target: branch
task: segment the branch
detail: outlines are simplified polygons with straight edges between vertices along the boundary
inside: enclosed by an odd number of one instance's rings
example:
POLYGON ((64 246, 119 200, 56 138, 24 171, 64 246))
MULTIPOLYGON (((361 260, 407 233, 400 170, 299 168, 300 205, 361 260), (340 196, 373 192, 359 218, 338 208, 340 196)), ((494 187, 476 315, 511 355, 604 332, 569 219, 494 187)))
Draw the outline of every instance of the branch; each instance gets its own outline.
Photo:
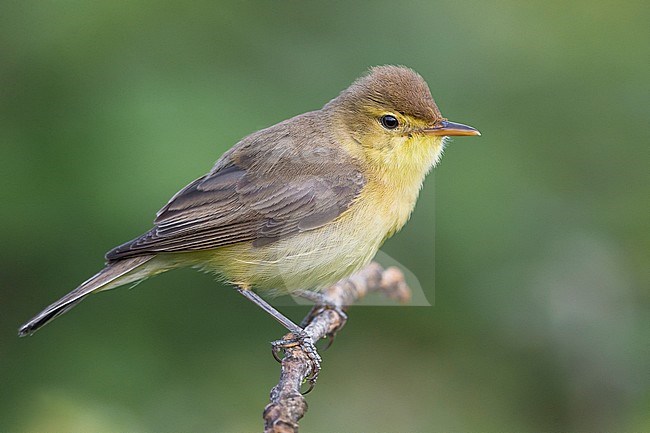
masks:
MULTIPOLYGON (((315 342, 322 338, 331 337, 343 327, 347 318, 343 310, 371 292, 380 292, 392 299, 402 302, 410 301, 411 292, 405 281, 403 273, 397 268, 391 267, 384 270, 378 263, 372 262, 367 267, 347 278, 340 281, 323 292, 322 302, 314 306, 302 325, 306 334, 315 342)), ((263 413, 265 424, 265 433, 291 433, 298 432, 298 422, 304 415, 307 409, 307 403, 300 391, 301 385, 312 373, 313 363, 310 356, 299 346, 285 348, 281 366, 280 382, 271 389, 270 400, 263 413)), ((293 338, 292 334, 288 334, 283 338, 288 339, 293 338)))

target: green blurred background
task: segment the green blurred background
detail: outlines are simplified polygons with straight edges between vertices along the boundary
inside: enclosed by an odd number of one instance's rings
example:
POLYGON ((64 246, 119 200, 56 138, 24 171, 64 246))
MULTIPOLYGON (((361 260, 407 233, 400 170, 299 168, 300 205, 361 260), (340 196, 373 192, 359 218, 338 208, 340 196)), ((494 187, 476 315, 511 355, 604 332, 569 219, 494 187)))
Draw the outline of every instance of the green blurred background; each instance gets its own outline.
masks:
MULTIPOLYGON (((541 432, 650 431, 649 160, 650 9, 647 2, 579 1, 296 2, 63 1, 4 1, 0 6, 0 139, 1 201, 0 432, 245 432, 261 430, 261 412, 280 370, 270 355, 268 342, 284 334, 281 328, 230 289, 193 270, 176 271, 145 282, 133 290, 122 289, 93 297, 31 338, 16 338, 20 323, 100 269, 106 250, 149 229, 154 214, 174 192, 209 169, 220 154, 244 135, 304 111, 319 108, 373 64, 406 64, 425 76, 445 117, 478 127, 483 137, 454 139, 434 175, 428 177, 412 220, 383 250, 419 277, 435 307, 362 307, 351 310, 348 325, 325 356, 319 386, 308 398, 310 409, 301 426, 307 432, 541 432)), ((289 307, 286 313, 299 321, 306 308, 289 307)))

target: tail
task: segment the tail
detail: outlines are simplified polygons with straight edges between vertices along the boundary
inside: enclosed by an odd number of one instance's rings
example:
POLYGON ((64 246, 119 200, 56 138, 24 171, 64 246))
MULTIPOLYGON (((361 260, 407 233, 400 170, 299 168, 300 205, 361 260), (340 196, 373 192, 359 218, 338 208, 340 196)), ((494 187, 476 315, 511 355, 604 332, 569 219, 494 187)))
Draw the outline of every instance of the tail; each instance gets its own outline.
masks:
POLYGON ((150 275, 144 269, 132 272, 146 263, 155 256, 150 256, 143 256, 126 259, 110 263, 101 271, 83 283, 77 288, 46 308, 19 329, 19 336, 21 337, 32 334, 44 325, 72 308, 79 303, 88 295, 94 292, 113 288, 143 279, 150 275))

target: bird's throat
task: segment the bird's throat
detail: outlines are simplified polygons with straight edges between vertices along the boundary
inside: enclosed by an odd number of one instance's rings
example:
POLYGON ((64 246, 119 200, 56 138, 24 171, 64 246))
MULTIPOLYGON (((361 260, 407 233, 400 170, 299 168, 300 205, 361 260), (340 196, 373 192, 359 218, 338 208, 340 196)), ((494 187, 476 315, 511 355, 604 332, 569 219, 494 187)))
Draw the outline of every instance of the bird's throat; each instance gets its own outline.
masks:
POLYGON ((386 209, 387 238, 399 230, 408 220, 411 213, 414 208, 421 188, 426 175, 436 164, 440 159, 444 146, 444 139, 433 139, 426 137, 414 137, 402 144, 403 148, 388 155, 386 160, 381 164, 376 165, 376 169, 372 171, 368 184, 368 193, 374 196, 374 200, 377 205, 377 209, 386 209))

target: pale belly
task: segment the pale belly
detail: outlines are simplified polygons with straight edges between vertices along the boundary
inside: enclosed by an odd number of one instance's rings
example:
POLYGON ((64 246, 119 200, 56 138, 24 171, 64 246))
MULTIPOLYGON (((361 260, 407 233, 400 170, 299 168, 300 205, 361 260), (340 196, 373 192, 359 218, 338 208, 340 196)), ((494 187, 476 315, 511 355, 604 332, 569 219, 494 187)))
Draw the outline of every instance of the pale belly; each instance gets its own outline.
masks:
POLYGON ((386 223, 380 215, 356 210, 344 215, 338 220, 320 228, 298 234, 262 247, 254 247, 249 243, 230 246, 210 252, 211 257, 204 261, 200 268, 220 274, 228 282, 246 287, 272 291, 279 294, 299 289, 319 290, 330 285, 360 269, 372 260, 385 238, 388 230, 386 223))

